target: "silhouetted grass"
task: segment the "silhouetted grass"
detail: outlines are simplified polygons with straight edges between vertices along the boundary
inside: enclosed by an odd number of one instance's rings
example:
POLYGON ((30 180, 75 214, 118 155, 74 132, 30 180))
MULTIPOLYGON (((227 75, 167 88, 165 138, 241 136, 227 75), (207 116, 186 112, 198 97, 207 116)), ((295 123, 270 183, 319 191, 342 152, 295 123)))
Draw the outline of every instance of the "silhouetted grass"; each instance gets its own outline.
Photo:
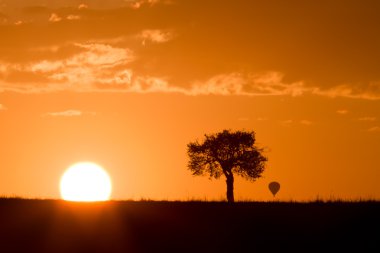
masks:
POLYGON ((258 202, 243 201, 232 204, 221 201, 204 201, 200 200, 186 201, 115 201, 88 203, 67 202, 60 200, 35 200, 15 198, 1 198, 0 203, 0 252, 163 252, 195 252, 199 253, 222 252, 327 252, 331 251, 340 252, 357 250, 357 252, 378 252, 380 245, 378 230, 380 226, 380 202, 372 200, 338 201, 282 202, 278 201, 258 202))

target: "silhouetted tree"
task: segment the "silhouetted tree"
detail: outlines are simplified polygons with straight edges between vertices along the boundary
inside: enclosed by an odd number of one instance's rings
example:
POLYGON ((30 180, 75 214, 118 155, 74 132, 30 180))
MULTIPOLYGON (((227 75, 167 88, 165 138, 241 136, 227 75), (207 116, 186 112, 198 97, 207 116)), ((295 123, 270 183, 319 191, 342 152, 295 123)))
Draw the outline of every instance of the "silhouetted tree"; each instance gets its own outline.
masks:
POLYGON ((198 141, 192 142, 187 145, 187 152, 190 159, 188 163, 188 169, 192 171, 193 175, 202 175, 207 174, 211 177, 218 178, 223 174, 226 176, 227 191, 226 193, 228 202, 234 202, 234 193, 233 189, 234 179, 234 174, 236 174, 253 181, 260 177, 265 168, 265 163, 268 159, 262 155, 262 150, 255 146, 255 134, 252 130, 251 132, 241 131, 232 132, 229 130, 224 130, 216 134, 206 135, 203 143, 199 143, 198 141))

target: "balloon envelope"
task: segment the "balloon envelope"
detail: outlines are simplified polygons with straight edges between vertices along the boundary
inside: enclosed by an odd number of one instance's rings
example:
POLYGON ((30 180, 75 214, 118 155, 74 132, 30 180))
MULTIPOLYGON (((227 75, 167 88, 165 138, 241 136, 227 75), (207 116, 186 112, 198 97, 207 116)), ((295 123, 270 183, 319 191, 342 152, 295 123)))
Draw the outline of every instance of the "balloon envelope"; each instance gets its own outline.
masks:
POLYGON ((278 192, 280 188, 280 184, 277 182, 272 182, 270 183, 269 184, 269 188, 273 195, 274 196, 275 196, 277 192, 278 192))

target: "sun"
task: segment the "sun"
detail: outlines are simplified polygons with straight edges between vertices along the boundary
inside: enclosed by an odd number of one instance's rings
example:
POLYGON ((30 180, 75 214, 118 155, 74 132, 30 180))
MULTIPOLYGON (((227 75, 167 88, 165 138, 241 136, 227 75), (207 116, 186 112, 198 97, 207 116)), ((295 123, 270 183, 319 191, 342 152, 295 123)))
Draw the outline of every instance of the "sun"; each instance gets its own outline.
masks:
POLYGON ((112 189, 112 185, 111 180, 109 176, 105 170, 100 166, 94 163, 88 162, 81 162, 73 165, 66 170, 61 179, 60 184, 60 191, 62 199, 70 201, 82 201, 86 202, 99 201, 105 201, 110 199, 112 189))

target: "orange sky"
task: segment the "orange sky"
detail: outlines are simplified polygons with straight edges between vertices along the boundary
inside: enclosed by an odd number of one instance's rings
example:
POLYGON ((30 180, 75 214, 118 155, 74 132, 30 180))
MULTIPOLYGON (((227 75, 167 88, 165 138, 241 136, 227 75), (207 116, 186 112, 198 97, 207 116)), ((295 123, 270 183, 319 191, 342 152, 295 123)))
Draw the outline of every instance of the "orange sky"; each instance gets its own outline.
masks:
POLYGON ((319 198, 380 198, 380 59, 380 36, 378 32, 380 5, 378 1, 270 1, 152 0, 128 1, 0 0, 0 195, 59 198, 59 179, 66 168, 79 161, 92 161, 100 164, 109 172, 114 184, 113 199, 223 199, 225 195, 225 179, 209 181, 207 177, 193 177, 187 169, 186 145, 207 133, 228 129, 243 129, 256 131, 258 145, 265 148, 269 162, 262 178, 252 183, 237 178, 235 188, 236 199, 273 200, 267 186, 273 180, 281 182, 278 199, 309 200, 319 198))

